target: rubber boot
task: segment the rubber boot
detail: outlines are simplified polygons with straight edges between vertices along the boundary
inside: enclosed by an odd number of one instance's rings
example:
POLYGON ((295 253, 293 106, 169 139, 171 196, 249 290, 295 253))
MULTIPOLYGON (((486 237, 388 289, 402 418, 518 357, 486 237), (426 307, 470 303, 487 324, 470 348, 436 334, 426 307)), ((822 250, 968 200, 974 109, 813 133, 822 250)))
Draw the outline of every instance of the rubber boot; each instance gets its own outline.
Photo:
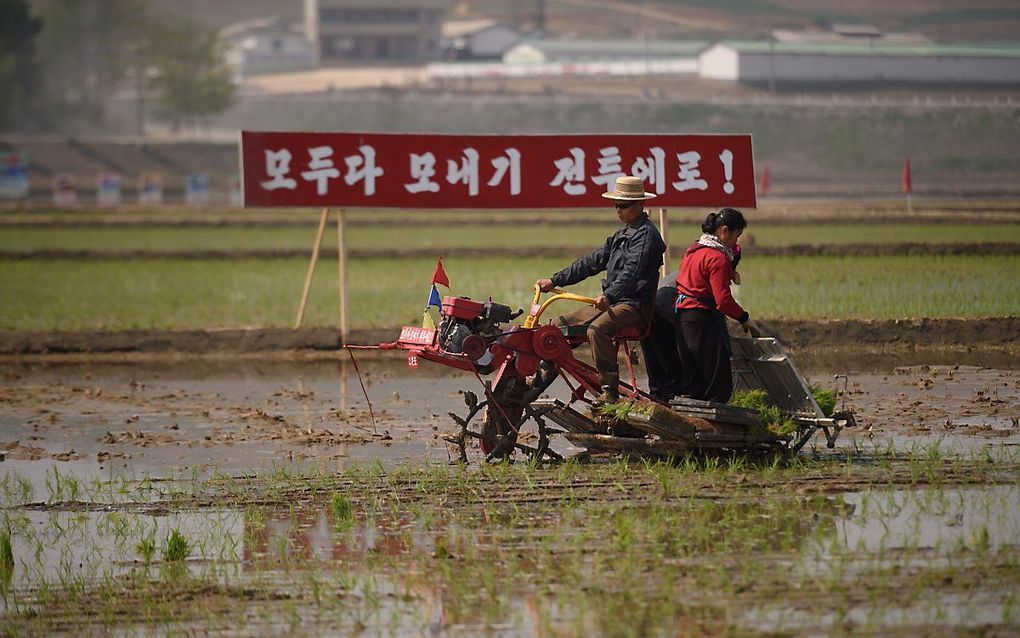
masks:
POLYGON ((614 372, 610 373, 604 372, 600 372, 600 380, 602 392, 593 402, 593 405, 598 406, 618 402, 620 397, 618 388, 619 384, 619 372, 614 372))
POLYGON ((558 378, 559 374, 555 367, 548 362, 543 361, 533 378, 528 383, 528 388, 525 394, 523 401, 529 404, 537 399, 558 378))

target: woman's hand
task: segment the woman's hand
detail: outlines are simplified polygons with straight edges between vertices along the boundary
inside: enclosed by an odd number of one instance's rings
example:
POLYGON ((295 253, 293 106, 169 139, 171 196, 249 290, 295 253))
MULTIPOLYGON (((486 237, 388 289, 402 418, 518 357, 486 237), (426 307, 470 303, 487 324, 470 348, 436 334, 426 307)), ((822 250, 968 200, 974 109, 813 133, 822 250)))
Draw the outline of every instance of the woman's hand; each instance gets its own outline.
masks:
POLYGON ((535 284, 542 292, 548 292, 553 289, 554 286, 552 280, 548 278, 544 278, 542 279, 538 279, 535 284))
POLYGON ((600 311, 604 311, 608 310, 612 306, 606 295, 599 295, 595 300, 593 306, 600 311))
POLYGON ((742 329, 752 337, 755 338, 759 338, 763 337, 763 333, 758 325, 752 320, 749 319, 741 324, 742 329))

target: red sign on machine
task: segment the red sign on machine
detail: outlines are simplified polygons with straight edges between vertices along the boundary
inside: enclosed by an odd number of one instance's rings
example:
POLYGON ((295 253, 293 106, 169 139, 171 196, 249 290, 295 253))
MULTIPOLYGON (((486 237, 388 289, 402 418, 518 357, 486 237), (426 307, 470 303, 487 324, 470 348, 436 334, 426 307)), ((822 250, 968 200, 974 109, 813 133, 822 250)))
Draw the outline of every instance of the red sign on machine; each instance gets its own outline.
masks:
POLYGON ((330 207, 499 209, 605 207, 601 194, 612 190, 616 178, 627 173, 643 178, 646 191, 657 194, 651 204, 666 207, 730 206, 756 207, 751 135, 504 135, 480 136, 330 133, 242 132, 243 189, 246 207, 330 207))

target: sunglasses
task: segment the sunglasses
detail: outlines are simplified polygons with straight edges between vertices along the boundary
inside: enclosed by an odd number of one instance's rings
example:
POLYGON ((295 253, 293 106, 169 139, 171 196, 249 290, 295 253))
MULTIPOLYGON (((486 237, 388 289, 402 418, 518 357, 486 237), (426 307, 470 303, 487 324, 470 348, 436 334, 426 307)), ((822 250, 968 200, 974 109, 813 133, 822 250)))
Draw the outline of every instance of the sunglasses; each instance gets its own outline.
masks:
POLYGON ((639 202, 634 201, 632 202, 614 202, 615 208, 621 210, 629 208, 633 206, 639 202))

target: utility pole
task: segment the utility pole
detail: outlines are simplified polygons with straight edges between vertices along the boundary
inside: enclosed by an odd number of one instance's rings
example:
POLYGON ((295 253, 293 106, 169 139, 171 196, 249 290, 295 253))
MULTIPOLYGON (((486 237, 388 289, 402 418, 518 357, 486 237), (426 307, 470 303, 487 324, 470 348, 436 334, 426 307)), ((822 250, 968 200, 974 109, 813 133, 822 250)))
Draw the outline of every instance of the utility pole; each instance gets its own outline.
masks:
POLYGON ((772 34, 769 41, 769 74, 768 81, 770 94, 775 94, 775 71, 774 67, 775 47, 775 36, 772 34))
POLYGON ((944 7, 945 3, 944 0, 940 0, 939 7, 939 43, 945 43, 945 22, 944 7))
POLYGON ((135 63, 136 97, 136 119, 137 133, 143 143, 145 142, 145 85, 144 78, 145 70, 144 65, 141 61, 141 56, 139 55, 135 63))

